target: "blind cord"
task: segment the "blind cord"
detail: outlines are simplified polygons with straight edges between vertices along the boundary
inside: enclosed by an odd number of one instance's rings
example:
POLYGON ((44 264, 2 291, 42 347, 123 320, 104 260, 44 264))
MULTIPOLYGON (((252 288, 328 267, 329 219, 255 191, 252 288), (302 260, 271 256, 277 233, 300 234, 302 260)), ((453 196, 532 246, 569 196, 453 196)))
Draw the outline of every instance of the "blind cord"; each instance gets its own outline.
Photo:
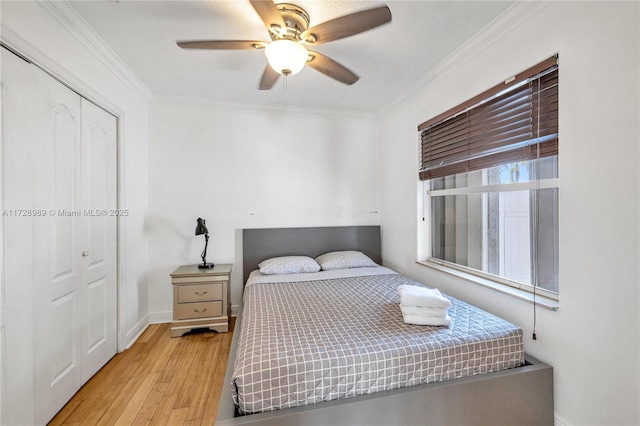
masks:
MULTIPOLYGON (((533 322, 532 339, 537 340, 536 326, 537 324, 537 314, 536 291, 539 283, 538 262, 539 230, 539 203, 540 181, 540 143, 536 143, 536 166, 535 171, 536 187, 534 200, 535 204, 534 209, 534 252, 533 257, 534 261, 534 265, 533 308, 533 322)), ((537 124, 536 135, 538 139, 540 136, 540 111, 541 107, 540 102, 541 92, 540 94, 541 86, 540 77, 536 80, 538 85, 537 92, 537 124)))

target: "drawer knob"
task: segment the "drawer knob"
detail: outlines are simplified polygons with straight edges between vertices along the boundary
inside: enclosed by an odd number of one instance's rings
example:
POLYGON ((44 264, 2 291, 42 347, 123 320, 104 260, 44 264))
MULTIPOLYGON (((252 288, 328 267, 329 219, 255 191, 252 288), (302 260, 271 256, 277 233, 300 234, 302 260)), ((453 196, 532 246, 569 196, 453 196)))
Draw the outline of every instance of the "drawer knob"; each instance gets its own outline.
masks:
POLYGON ((199 308, 194 308, 194 312, 197 313, 206 312, 207 308, 202 309, 202 310, 197 309, 199 308))
POLYGON ((83 251, 82 254, 83 257, 87 257, 89 254, 89 252, 87 251, 83 251))
POLYGON ((207 294, 207 290, 206 290, 202 292, 194 291, 194 294, 198 295, 198 296, 207 294))

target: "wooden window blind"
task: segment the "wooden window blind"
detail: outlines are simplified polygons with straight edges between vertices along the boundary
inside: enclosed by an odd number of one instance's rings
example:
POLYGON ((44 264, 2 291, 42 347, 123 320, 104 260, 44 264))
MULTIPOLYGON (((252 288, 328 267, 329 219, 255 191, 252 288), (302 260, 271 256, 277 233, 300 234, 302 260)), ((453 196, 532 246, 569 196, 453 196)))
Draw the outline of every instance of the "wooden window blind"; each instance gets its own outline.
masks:
POLYGON ((555 155, 558 153, 558 76, 557 55, 488 90, 464 103, 441 114, 418 126, 421 138, 421 163, 419 178, 425 180, 520 161, 555 155))

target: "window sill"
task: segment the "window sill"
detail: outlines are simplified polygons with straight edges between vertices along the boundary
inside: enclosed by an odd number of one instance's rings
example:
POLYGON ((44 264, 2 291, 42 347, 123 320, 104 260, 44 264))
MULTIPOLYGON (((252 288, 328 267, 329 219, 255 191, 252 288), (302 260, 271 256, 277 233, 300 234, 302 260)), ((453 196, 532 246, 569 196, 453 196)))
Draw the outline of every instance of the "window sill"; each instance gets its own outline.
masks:
POLYGON ((485 287, 515 298, 535 305, 556 312, 559 308, 559 302, 536 293, 535 302, 533 293, 519 289, 484 278, 438 264, 426 261, 416 261, 416 263, 445 273, 485 287))

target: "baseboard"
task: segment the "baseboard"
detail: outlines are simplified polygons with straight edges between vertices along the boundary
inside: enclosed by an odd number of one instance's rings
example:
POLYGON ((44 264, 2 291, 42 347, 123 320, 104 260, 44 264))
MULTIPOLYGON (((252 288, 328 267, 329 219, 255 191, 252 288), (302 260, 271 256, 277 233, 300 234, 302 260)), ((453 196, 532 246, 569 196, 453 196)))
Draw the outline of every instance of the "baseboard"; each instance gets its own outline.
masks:
POLYGON ((137 324, 126 333, 125 342, 126 342, 125 346, 125 350, 130 348, 137 340, 147 328, 149 325, 149 317, 148 315, 139 320, 137 324))
POLYGON ((156 324, 167 323, 171 322, 173 318, 173 314, 172 311, 164 311, 166 312, 161 312, 151 313, 148 315, 150 324, 156 324))
POLYGON ((231 305, 231 310, 230 315, 233 317, 237 317, 240 306, 238 305, 231 305))
POLYGON ((560 419, 556 412, 555 414, 554 412, 554 426, 566 426, 569 424, 565 421, 560 419))

